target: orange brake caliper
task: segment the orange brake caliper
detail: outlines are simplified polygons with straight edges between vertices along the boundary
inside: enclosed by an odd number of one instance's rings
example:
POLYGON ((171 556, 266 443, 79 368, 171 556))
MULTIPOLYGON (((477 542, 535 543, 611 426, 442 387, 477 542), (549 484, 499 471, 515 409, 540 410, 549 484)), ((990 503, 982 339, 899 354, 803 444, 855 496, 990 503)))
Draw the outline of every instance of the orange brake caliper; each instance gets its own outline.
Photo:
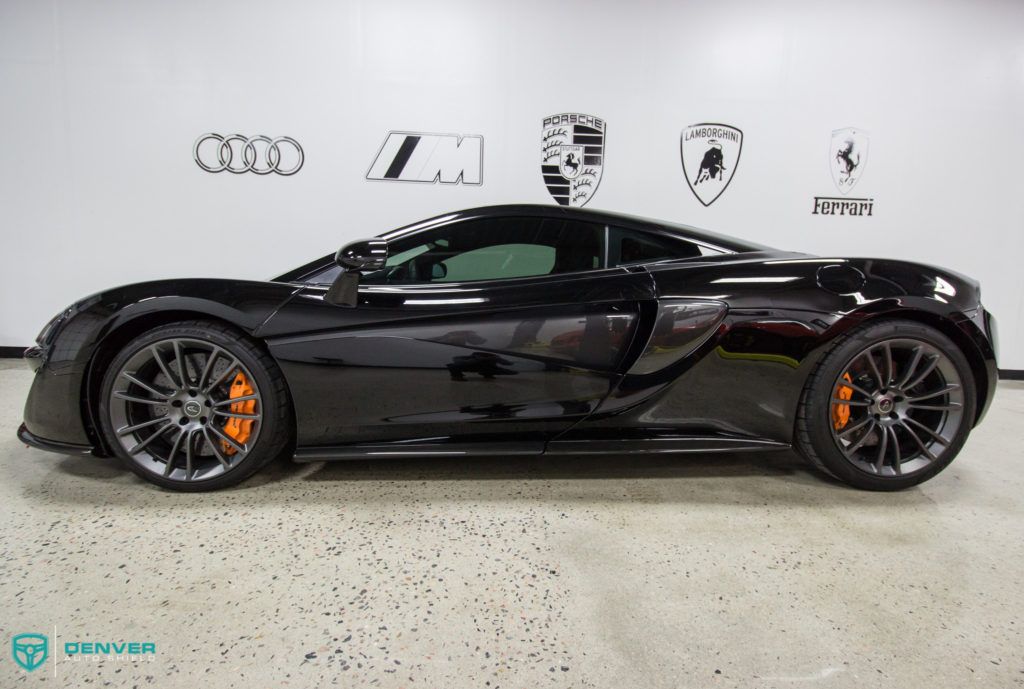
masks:
MULTIPOLYGON (((229 417, 223 429, 224 433, 240 444, 244 444, 250 438, 253 420, 229 417)), ((254 395, 254 390, 243 373, 238 372, 230 386, 229 398, 234 399, 254 395)), ((255 413, 256 399, 252 399, 239 402, 233 402, 229 408, 232 413, 241 414, 251 414, 255 413)), ((226 441, 221 439, 220 443, 225 454, 230 455, 236 454, 237 450, 226 441)))
MULTIPOLYGON (((832 409, 832 417, 834 428, 839 431, 848 424, 851 412, 849 404, 834 403, 832 409)), ((837 390, 837 399, 850 400, 853 394, 853 388, 845 385, 840 385, 837 390)), ((843 379, 852 383, 852 379, 848 373, 844 373, 843 379)))

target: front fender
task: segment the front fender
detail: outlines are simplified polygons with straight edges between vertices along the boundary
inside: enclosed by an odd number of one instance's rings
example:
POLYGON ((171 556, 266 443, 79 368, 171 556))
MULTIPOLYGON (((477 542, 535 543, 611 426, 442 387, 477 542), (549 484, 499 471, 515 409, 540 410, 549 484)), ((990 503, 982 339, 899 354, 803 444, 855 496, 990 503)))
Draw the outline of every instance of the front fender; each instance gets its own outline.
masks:
POLYGON ((97 447, 97 438, 90 433, 88 371, 98 352, 119 348, 130 338, 155 325, 175 320, 207 317, 224 321, 250 334, 256 334, 259 328, 297 289, 293 285, 216 279, 188 279, 133 284, 99 293, 75 303, 55 318, 42 332, 37 346, 31 350, 35 375, 26 403, 24 418, 26 430, 36 437, 55 443, 97 447))

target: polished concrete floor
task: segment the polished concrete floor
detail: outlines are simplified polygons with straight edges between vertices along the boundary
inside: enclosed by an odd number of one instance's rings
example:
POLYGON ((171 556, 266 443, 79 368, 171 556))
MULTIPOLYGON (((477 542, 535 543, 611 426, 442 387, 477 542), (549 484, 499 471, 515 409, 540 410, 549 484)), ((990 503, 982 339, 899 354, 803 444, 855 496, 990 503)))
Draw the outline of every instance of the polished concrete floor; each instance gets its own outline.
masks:
POLYGON ((64 457, 24 448, 14 437, 31 373, 0 363, 0 640, 7 649, 12 634, 37 631, 68 641, 139 641, 157 644, 151 660, 58 661, 26 675, 0 651, 0 686, 223 687, 559 687, 658 688, 703 687, 1014 687, 1024 683, 1024 383, 1002 383, 993 410, 952 467, 925 486, 897 494, 856 492, 809 474, 792 455, 565 460, 395 461, 275 466, 241 488, 213 494, 183 495, 159 491, 141 482, 112 460, 64 457))

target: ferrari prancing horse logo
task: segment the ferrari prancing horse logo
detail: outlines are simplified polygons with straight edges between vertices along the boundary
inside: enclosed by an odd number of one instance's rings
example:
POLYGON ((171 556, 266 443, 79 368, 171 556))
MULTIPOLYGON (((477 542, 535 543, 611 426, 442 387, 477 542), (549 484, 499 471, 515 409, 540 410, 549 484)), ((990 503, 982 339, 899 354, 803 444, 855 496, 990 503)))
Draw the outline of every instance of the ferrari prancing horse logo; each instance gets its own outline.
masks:
POLYGON ((869 137, 864 131, 849 127, 833 131, 830 148, 830 168, 834 182, 841 193, 845 195, 856 185, 866 166, 867 161, 869 137))

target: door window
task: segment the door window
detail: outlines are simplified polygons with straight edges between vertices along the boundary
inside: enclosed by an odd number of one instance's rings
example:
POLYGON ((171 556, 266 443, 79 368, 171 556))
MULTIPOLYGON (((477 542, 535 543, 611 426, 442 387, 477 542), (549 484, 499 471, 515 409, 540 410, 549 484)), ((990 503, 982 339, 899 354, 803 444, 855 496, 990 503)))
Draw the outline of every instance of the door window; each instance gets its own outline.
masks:
MULTIPOLYGON (((533 217, 504 217, 462 221, 389 241, 389 256, 384 269, 363 276, 360 281, 365 284, 404 284, 430 282, 457 282, 516 278, 583 271, 609 267, 720 254, 724 252, 683 238, 580 221, 533 217)), ((316 284, 331 284, 341 271, 337 266, 330 266, 307 280, 316 284)))
POLYGON ((457 282, 516 278, 592 270, 602 267, 604 252, 604 225, 570 220, 535 217, 499 217, 465 221, 427 230, 391 241, 389 245, 389 258, 384 269, 365 275, 361 281, 366 284, 400 284, 438 282, 457 282))

